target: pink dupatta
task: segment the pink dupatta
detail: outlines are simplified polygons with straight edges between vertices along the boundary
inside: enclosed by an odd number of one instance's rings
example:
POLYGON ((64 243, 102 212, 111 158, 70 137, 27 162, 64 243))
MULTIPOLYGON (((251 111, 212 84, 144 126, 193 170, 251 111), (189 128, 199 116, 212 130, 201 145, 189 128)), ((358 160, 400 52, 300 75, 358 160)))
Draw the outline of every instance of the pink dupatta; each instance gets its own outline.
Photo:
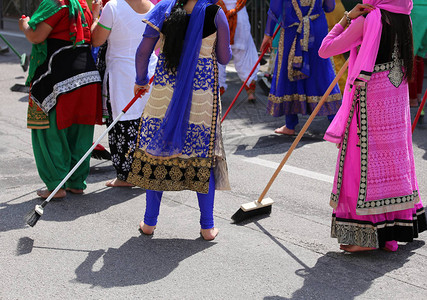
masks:
POLYGON ((356 86, 365 85, 370 79, 376 60, 381 38, 382 27, 381 14, 380 9, 386 10, 393 13, 405 14, 409 15, 413 6, 412 0, 363 0, 363 4, 370 4, 376 8, 367 15, 364 23, 363 36, 363 40, 359 50, 355 47, 350 51, 348 77, 341 107, 325 133, 324 139, 334 143, 340 143, 343 137, 356 87, 356 86))

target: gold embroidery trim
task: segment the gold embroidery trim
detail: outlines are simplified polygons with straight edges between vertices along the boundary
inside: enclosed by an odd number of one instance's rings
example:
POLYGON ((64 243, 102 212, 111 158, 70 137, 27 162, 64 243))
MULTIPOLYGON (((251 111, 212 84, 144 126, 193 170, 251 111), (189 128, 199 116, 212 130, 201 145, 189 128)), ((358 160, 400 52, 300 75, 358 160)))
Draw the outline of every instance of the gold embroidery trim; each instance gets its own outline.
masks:
POLYGON ((142 150, 136 149, 134 156, 134 161, 132 165, 132 169, 128 176, 127 181, 143 188, 152 190, 173 191, 183 190, 187 189, 202 193, 207 193, 209 189, 210 170, 212 166, 212 158, 175 158, 168 160, 157 159, 149 156, 142 150))
POLYGON ((310 20, 315 20, 320 16, 319 14, 311 15, 314 8, 315 1, 312 1, 310 8, 306 16, 303 16, 299 5, 297 0, 292 0, 292 4, 295 12, 300 22, 295 22, 287 27, 292 27, 297 26, 296 34, 291 47, 288 58, 288 78, 290 81, 294 81, 302 79, 307 78, 307 75, 298 70, 293 70, 293 63, 302 63, 302 57, 297 56, 295 60, 295 52, 297 39, 299 34, 303 33, 303 38, 300 40, 302 51, 308 52, 308 46, 310 31, 310 20))
POLYGON ((282 28, 280 30, 280 37, 278 50, 278 54, 276 59, 278 63, 278 65, 276 75, 276 86, 278 86, 279 82, 279 77, 281 73, 282 64, 283 60, 284 50, 284 40, 285 30, 286 29, 282 28))
POLYGON ((144 19, 141 21, 145 23, 160 33, 160 31, 159 27, 158 27, 146 19, 144 19))
MULTIPOLYGON (((309 103, 317 103, 321 100, 322 96, 308 96, 300 94, 296 94, 280 96, 276 96, 272 94, 270 94, 268 98, 269 101, 275 104, 280 104, 284 102, 297 101, 303 102, 306 101, 309 103)), ((338 101, 342 99, 342 97, 340 93, 329 95, 326 101, 327 102, 329 102, 338 101)))

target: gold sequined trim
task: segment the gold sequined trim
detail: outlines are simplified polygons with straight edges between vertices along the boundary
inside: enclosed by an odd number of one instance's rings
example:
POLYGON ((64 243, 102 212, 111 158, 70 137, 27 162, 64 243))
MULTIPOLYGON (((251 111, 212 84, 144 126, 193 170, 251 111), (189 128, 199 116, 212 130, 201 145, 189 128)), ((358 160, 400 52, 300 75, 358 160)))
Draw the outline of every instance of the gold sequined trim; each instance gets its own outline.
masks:
MULTIPOLYGON (((317 103, 321 100, 322 96, 308 96, 300 94, 296 94, 280 96, 276 96, 272 94, 269 94, 268 100, 273 103, 278 104, 285 102, 298 101, 302 102, 306 101, 309 103, 317 103)), ((327 102, 329 102, 338 101, 342 99, 342 97, 340 93, 336 94, 329 95, 326 101, 327 102)))
POLYGON ((187 189, 202 193, 208 193, 209 189, 210 170, 213 163, 213 158, 190 158, 186 159, 180 158, 176 158, 168 160, 155 159, 147 155, 144 151, 137 149, 134 156, 134 161, 132 165, 132 169, 126 181, 140 187, 151 190, 174 191, 185 190, 187 189))
POLYGON ((311 4, 317 0, 300 0, 301 4, 301 6, 308 6, 313 5, 311 4))
POLYGON ((146 19, 144 19, 141 21, 145 23, 160 33, 160 31, 159 27, 158 27, 146 19))
POLYGON ((276 75, 276 86, 278 86, 279 82, 279 76, 281 73, 282 64, 283 60, 284 50, 284 40, 285 30, 286 29, 282 28, 280 30, 280 38, 279 43, 278 52, 276 60, 277 60, 278 64, 276 75))
POLYGON ((294 69, 293 64, 302 64, 303 60, 301 56, 295 56, 296 46, 297 41, 298 37, 302 32, 303 38, 299 40, 301 44, 301 49, 306 52, 308 51, 308 47, 310 32, 310 21, 317 19, 321 14, 311 15, 314 8, 315 1, 311 1, 311 5, 307 15, 303 16, 302 12, 297 0, 292 0, 292 4, 299 21, 292 24, 287 27, 292 27, 297 26, 297 28, 295 36, 291 46, 288 58, 288 79, 291 81, 295 81, 307 78, 309 76, 296 69, 294 69))

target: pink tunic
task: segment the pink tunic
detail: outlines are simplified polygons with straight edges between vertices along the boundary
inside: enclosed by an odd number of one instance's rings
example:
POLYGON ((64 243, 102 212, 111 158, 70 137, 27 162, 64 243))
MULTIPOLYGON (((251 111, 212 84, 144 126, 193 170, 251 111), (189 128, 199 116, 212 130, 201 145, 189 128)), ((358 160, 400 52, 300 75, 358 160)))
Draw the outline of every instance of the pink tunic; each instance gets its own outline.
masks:
MULTIPOLYGON (((342 136, 335 136, 327 133, 324 139, 336 143, 341 143, 331 200, 331 204, 334 208, 332 224, 332 236, 337 238, 339 243, 357 245, 364 247, 384 247, 386 241, 395 241, 410 242, 422 231, 426 230, 426 220, 424 208, 419 198, 418 187, 416 179, 412 145, 411 124, 408 95, 408 86, 405 80, 396 87, 393 83, 393 67, 401 68, 395 61, 375 66, 373 74, 365 86, 354 87, 352 92, 347 82, 345 93, 355 94, 342 106, 349 108, 349 114, 337 120, 344 130, 342 136)), ((348 51, 361 44, 363 39, 364 17, 353 20, 347 31, 338 23, 325 38, 319 51, 319 55, 325 58, 348 51)), ((350 62, 349 73, 352 66, 350 62)))

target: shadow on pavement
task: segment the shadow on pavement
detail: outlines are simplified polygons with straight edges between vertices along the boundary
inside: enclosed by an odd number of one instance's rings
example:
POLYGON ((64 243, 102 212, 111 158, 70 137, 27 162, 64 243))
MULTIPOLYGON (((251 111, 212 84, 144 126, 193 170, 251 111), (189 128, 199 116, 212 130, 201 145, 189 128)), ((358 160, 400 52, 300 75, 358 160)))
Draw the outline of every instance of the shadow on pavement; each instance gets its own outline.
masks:
MULTIPOLYGON (((144 194, 145 190, 138 188, 106 188, 108 187, 81 195, 76 195, 68 193, 66 197, 60 200, 53 200, 44 208, 44 213, 39 222, 50 221, 63 222, 72 221, 84 216, 100 212, 144 194)), ((42 199, 38 197, 22 203, 12 204, 7 203, 21 197, 19 197, 0 204, 0 232, 24 228, 28 226, 24 221, 24 217, 27 213, 35 208, 35 205, 42 203, 42 199)))
MULTIPOLYGON (((424 150, 425 152, 422 157, 425 160, 427 160, 427 138, 426 140, 427 132, 427 125, 425 124, 417 125, 413 135, 413 143, 420 149, 424 150)), ((427 120, 426 120, 423 122, 427 122, 427 120)))
MULTIPOLYGON (((388 273, 403 267, 404 265, 415 252, 415 250, 424 246, 426 242, 417 240, 411 243, 404 245, 399 245, 399 251, 391 253, 380 250, 356 253, 336 252, 329 252, 318 259, 314 267, 310 268, 285 246, 258 223, 254 222, 258 227, 292 258, 303 267, 296 271, 296 275, 304 278, 304 284, 300 289, 294 292, 291 298, 282 297, 278 295, 264 297, 264 300, 295 299, 353 299, 365 293, 370 287, 375 280, 384 276, 388 273)), ((286 280, 286 274, 282 274, 284 280, 286 280)))
POLYGON ((88 284, 106 288, 131 286, 145 284, 162 279, 167 276, 178 266, 180 262, 216 244, 213 242, 207 242, 199 238, 195 240, 177 239, 156 239, 149 236, 141 236, 139 237, 133 237, 126 242, 119 248, 110 248, 106 251, 102 250, 90 251, 85 261, 75 270, 76 278, 73 282, 88 284))
MULTIPOLYGON (((246 149, 248 145, 243 144, 236 146, 236 151, 232 154, 248 157, 256 157, 262 154, 285 154, 289 149, 296 137, 296 135, 294 136, 271 134, 271 135, 259 137, 257 141, 254 146, 250 149, 246 149)), ((321 142, 323 142, 322 137, 311 134, 306 132, 297 145, 295 149, 297 149, 310 144, 321 142)))

